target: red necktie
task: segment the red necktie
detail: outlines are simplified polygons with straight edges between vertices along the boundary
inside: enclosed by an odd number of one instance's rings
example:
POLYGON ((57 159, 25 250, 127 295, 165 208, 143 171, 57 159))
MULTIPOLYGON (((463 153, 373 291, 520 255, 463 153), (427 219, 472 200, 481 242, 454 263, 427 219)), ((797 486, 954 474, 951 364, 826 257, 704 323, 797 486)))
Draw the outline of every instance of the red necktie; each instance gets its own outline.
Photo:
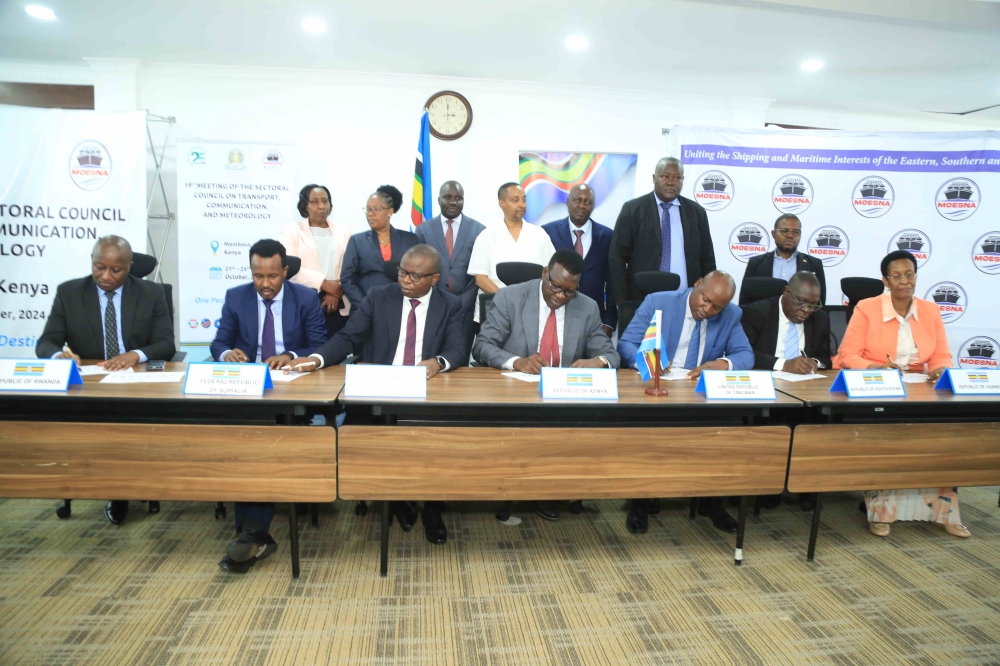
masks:
MULTIPOLYGON (((447 231, 445 236, 447 252, 448 253, 449 261, 452 257, 454 248, 454 239, 453 224, 454 220, 447 220, 447 231)), ((448 288, 449 292, 453 293, 453 283, 452 278, 449 277, 448 288)))
POLYGON ((581 257, 584 257, 584 253, 582 241, 582 236, 584 232, 581 230, 575 230, 576 238, 574 249, 581 257))
POLYGON ((418 299, 409 299, 411 306, 411 310, 408 315, 404 350, 403 365, 410 366, 415 365, 415 345, 417 334, 416 309, 420 302, 418 299))
POLYGON ((539 352, 543 360, 551 367, 560 367, 560 358, 557 333, 556 316, 555 310, 550 309, 550 313, 547 319, 539 347, 539 352))

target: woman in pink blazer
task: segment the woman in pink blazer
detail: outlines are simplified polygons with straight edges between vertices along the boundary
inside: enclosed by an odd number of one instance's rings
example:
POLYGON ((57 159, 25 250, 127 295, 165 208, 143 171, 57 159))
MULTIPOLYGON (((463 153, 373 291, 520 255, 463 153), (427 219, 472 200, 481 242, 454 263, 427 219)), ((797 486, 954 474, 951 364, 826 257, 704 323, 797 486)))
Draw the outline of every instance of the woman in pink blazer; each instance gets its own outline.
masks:
POLYGON ((301 268, 291 281, 317 290, 325 316, 328 335, 332 336, 345 325, 350 311, 350 303, 345 297, 339 281, 343 259, 350 233, 346 226, 329 221, 328 217, 331 211, 331 199, 329 191, 324 185, 310 184, 300 190, 298 210, 304 221, 286 223, 280 231, 280 241, 288 254, 301 258, 301 268))
MULTIPOLYGON (((952 366, 952 359, 938 305, 915 297, 917 266, 914 257, 907 251, 897 251, 887 255, 881 262, 883 281, 889 291, 877 297, 858 302, 833 364, 835 369, 895 369, 928 374, 930 381, 936 381, 945 369, 952 366)), ((898 520, 918 520, 939 523, 950 534, 960 537, 970 537, 968 529, 960 522, 957 488, 933 488, 913 490, 887 490, 865 491, 865 497, 870 531, 877 536, 886 537, 890 532, 890 524, 898 520)))

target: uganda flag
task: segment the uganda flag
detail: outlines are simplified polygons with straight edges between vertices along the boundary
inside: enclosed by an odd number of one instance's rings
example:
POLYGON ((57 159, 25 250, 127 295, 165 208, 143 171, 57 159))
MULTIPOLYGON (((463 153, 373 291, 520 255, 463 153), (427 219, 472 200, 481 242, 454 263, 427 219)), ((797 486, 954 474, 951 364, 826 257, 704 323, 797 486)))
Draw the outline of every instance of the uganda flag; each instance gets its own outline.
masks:
POLYGON ((421 121, 420 137, 417 146, 411 210, 411 223, 415 227, 432 217, 432 210, 430 137, 428 113, 425 108, 421 121))

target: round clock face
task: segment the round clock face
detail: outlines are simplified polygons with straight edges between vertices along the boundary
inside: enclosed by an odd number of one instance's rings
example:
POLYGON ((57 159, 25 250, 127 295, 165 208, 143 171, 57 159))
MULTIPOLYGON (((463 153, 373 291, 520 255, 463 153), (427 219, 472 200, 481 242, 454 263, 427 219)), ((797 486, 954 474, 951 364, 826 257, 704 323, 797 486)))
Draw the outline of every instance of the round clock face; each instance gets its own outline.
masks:
POLYGON ((466 133, 471 125, 472 119, 472 113, 471 106, 467 100, 458 93, 448 91, 439 93, 431 97, 427 104, 428 116, 432 134, 440 139, 447 140, 457 139, 466 133))

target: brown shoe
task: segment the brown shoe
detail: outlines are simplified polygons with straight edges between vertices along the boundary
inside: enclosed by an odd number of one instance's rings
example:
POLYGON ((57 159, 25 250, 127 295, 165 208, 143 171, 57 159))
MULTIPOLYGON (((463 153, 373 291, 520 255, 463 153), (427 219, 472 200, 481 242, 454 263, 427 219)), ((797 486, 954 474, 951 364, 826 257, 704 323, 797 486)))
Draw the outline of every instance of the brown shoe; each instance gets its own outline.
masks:
POLYGON ((960 538, 967 538, 971 536, 971 534, 967 527, 961 524, 947 524, 946 522, 943 526, 947 533, 960 538))
POLYGON ((890 523, 883 523, 869 522, 869 528, 870 532, 875 535, 881 537, 885 537, 889 536, 890 532, 890 523))

